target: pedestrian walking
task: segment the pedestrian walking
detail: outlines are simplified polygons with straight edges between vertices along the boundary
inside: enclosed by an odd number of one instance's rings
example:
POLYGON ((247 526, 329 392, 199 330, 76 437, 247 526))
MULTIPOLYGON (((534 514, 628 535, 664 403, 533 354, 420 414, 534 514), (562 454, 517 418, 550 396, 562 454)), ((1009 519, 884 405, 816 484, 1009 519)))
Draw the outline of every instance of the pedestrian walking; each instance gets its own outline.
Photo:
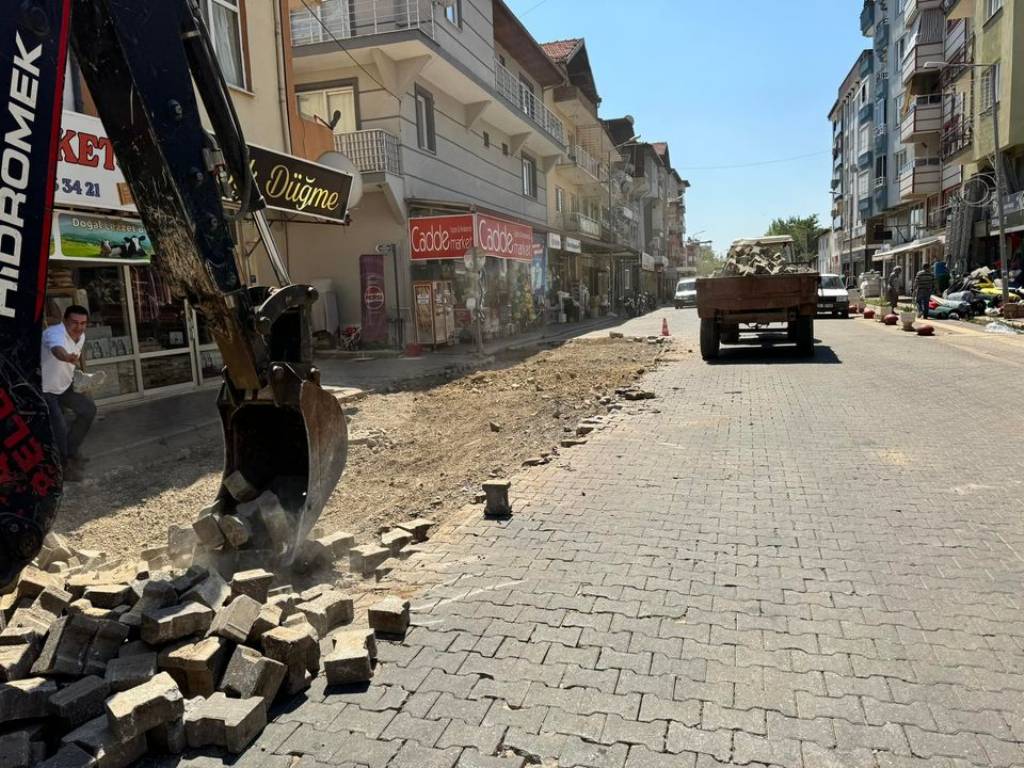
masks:
POLYGON ((79 451, 96 415, 96 407, 91 397, 74 391, 74 374, 77 367, 81 366, 88 312, 84 306, 72 305, 65 310, 63 322, 47 327, 43 334, 41 361, 43 392, 47 403, 56 445, 64 467, 65 479, 73 481, 81 480, 83 460, 79 451), (75 419, 69 427, 64 413, 65 408, 73 412, 75 419))
POLYGON ((935 277, 927 261, 922 264, 921 270, 916 275, 914 281, 914 290, 915 298, 919 314, 923 319, 928 319, 929 313, 929 303, 935 288, 935 277))
POLYGON ((888 277, 887 286, 887 300, 891 308, 891 313, 895 314, 899 302, 900 288, 902 281, 902 267, 898 265, 893 268, 888 277))

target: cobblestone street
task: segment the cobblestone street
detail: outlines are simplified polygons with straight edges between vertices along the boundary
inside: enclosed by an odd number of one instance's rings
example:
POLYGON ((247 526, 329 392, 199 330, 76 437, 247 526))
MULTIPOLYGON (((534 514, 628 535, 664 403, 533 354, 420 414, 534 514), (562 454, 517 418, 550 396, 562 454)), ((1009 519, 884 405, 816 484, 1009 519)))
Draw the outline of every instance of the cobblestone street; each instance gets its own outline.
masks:
MULTIPOLYGON (((664 366, 643 381, 659 399, 624 414, 552 465, 525 470, 513 480, 514 519, 505 524, 481 520, 478 507, 431 539, 427 554, 404 563, 391 578, 415 588, 413 628, 404 643, 382 643, 374 683, 367 691, 328 690, 320 677, 306 700, 281 713, 237 766, 513 767, 529 764, 623 768, 709 768, 719 764, 801 766, 1024 766, 1024 643, 1021 474, 1024 443, 1017 418, 1003 419, 999 404, 1019 388, 1020 348, 978 336, 925 339, 853 319, 817 323, 820 346, 814 361, 756 351, 726 350, 716 366, 696 357, 664 366)), ((697 344, 693 312, 667 311, 625 326, 651 332, 666 315, 683 349, 697 344)), ((220 759, 192 757, 186 765, 220 765, 220 759)))

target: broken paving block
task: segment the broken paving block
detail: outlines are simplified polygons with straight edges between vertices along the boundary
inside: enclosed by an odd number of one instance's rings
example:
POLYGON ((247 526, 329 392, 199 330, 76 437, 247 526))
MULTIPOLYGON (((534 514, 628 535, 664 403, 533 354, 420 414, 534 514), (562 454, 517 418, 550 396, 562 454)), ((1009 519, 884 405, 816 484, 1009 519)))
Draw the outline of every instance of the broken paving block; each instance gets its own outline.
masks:
POLYGON ((76 744, 64 744, 52 757, 35 765, 35 768, 93 768, 98 765, 96 759, 76 744))
POLYGON ((350 571, 368 577, 372 575, 375 569, 392 555, 391 550, 377 545, 370 544, 352 548, 349 553, 350 561, 350 571))
POLYGON ((211 549, 215 549, 224 545, 225 537, 220 526, 221 516, 219 512, 205 511, 191 524, 201 546, 211 549))
POLYGON ((241 644, 246 642, 253 626, 260 614, 262 606, 254 599, 246 595, 240 595, 232 600, 229 604, 219 609, 214 618, 209 633, 241 644))
POLYGON ((123 614, 118 620, 130 627, 140 627, 142 623, 142 614, 148 610, 164 608, 176 604, 178 600, 178 594, 172 583, 168 581, 151 579, 143 585, 141 595, 138 600, 127 613, 123 614))
POLYGON ((376 636, 373 630, 368 628, 360 628, 358 629, 351 629, 340 632, 332 636, 334 643, 334 649, 343 646, 352 646, 365 648, 369 653, 371 660, 376 660, 378 655, 377 650, 376 636))
POLYGON ((283 609, 277 605, 268 604, 261 607, 260 613, 254 623, 247 641, 250 644, 258 644, 265 633, 281 624, 283 617, 283 609))
POLYGON ((91 602, 83 598, 73 601, 69 606, 68 613, 71 614, 79 615, 96 620, 115 620, 119 618, 120 614, 116 613, 114 609, 102 609, 94 607, 91 602))
POLYGON ((352 621, 354 613, 353 600, 346 595, 336 590, 328 590, 312 600, 298 604, 295 609, 302 613, 317 632, 318 636, 323 637, 337 627, 352 621))
POLYGON ((7 638, 15 636, 23 639, 28 635, 40 641, 47 636, 55 619, 53 615, 38 608, 20 608, 16 609, 7 624, 6 628, 0 633, 0 637, 7 638))
POLYGON ((252 539, 252 531, 251 527, 247 521, 241 517, 236 515, 226 514, 219 518, 219 529, 223 539, 229 546, 235 549, 240 549, 252 539))
POLYGON ((107 664, 105 678, 111 691, 118 692, 138 686, 158 674, 157 653, 151 652, 129 655, 110 660, 107 664))
POLYGON ((182 560, 186 558, 190 558, 195 547, 199 540, 192 526, 170 525, 168 528, 168 541, 167 548, 169 557, 175 561, 182 560))
POLYGON ((214 617, 214 611, 198 602, 191 602, 165 608, 152 610, 144 612, 142 617, 141 634, 142 639, 151 645, 162 645, 180 639, 204 633, 208 630, 214 617))
POLYGON ((31 768, 37 765, 45 758, 46 748, 42 724, 33 724, 11 730, 0 732, 0 768, 31 768))
POLYGON ((62 580, 59 576, 48 573, 29 564, 22 570, 14 592, 16 601, 26 598, 35 599, 44 590, 48 587, 62 589, 64 585, 62 580))
POLYGON ((53 563, 57 561, 68 562, 73 555, 72 550, 65 537, 57 533, 50 532, 44 537, 43 544, 38 559, 42 568, 46 568, 53 563))
POLYGON ((428 538, 430 529, 436 526, 436 522, 432 520, 424 518, 418 518, 398 524, 398 527, 410 532, 413 536, 415 541, 419 543, 426 541, 428 538))
POLYGON ((117 738, 124 741, 136 738, 152 728, 181 718, 184 711, 183 697, 177 684, 168 673, 160 673, 147 682, 128 690, 116 693, 107 700, 105 706, 110 729, 117 738))
POLYGON ((211 570, 206 578, 184 593, 181 598, 183 602, 198 602, 214 610, 221 608, 230 596, 231 592, 226 582, 217 570, 211 570))
POLYGON ((33 719, 46 717, 48 699, 58 690, 56 682, 39 677, 34 677, 0 684, 0 723, 6 723, 18 720, 33 719))
POLYGON ((32 668, 32 673, 38 675, 47 674, 80 675, 84 669, 86 656, 91 641, 97 630, 97 620, 76 613, 57 620, 53 625, 38 658, 32 668))
POLYGON ((401 637, 405 635, 410 623, 410 601, 391 596, 377 603, 368 609, 368 618, 370 627, 379 634, 401 637))
POLYGON ((209 569, 201 566, 192 565, 186 570, 170 582, 178 595, 182 595, 204 580, 209 576, 209 569))
POLYGON ((119 584, 115 585, 99 585, 87 587, 84 592, 83 598, 89 601, 94 607, 105 609, 113 609, 125 604, 135 602, 134 594, 130 586, 126 584, 119 584))
POLYGON ((61 616, 67 609, 73 598, 70 592, 58 587, 50 586, 40 592, 33 603, 33 607, 52 615, 56 618, 61 616))
POLYGON ((275 577, 272 573, 263 569, 254 569, 235 573, 230 584, 232 597, 236 598, 240 595, 245 595, 262 604, 267 600, 269 589, 275 577))
POLYGON ((195 749, 210 746, 220 747, 233 754, 240 754, 267 726, 267 706, 262 698, 229 699, 224 693, 218 692, 206 699, 194 699, 189 701, 184 720, 188 746, 195 749))
POLYGON ((307 574, 329 565, 333 559, 330 550, 318 540, 307 539, 301 543, 299 547, 291 566, 293 572, 300 574, 307 574))
POLYGON ((230 646, 229 641, 221 637, 210 637, 194 643, 185 644, 173 650, 160 658, 160 666, 173 677, 186 697, 208 696, 216 690, 227 662, 230 646))
POLYGON ((105 713, 104 704, 112 689, 107 681, 95 675, 91 675, 80 679, 50 696, 48 702, 49 712, 61 721, 61 725, 64 731, 75 728, 105 713))
POLYGON ((365 646, 353 645, 337 645, 335 650, 323 659, 324 670, 329 685, 347 685, 371 681, 373 672, 369 652, 365 646))
POLYGON ((403 548, 414 541, 413 534, 402 528, 395 528, 381 535, 381 542, 382 546, 388 548, 392 554, 397 556, 403 548))
POLYGON ((250 483, 248 479, 243 475, 241 471, 235 471, 223 479, 223 486, 237 502, 246 502, 255 499, 260 495, 258 489, 250 483))
POLYGON ((349 551, 355 544, 355 537, 351 534, 347 532, 336 532, 316 539, 330 552, 333 559, 339 559, 345 557, 349 551))
POLYGON ((268 707, 274 701, 287 672, 287 668, 283 663, 267 658, 254 649, 239 645, 235 648, 222 679, 219 689, 228 695, 237 698, 261 697, 265 700, 268 707))
POLYGON ((302 624, 292 627, 278 627, 264 633, 261 640, 265 656, 286 665, 287 673, 284 689, 287 695, 294 695, 309 687, 310 681, 309 673, 316 674, 319 668, 320 654, 319 639, 312 627, 307 624, 302 624))
POLYGON ((130 739, 121 739, 116 736, 110 726, 106 716, 101 716, 89 721, 60 739, 64 745, 76 745, 92 756, 96 762, 92 764, 99 768, 126 768, 144 755, 146 751, 146 740, 144 734, 130 739))
POLYGON ((88 675, 92 674, 103 675, 108 662, 116 657, 121 646, 127 638, 130 630, 127 626, 115 620, 96 620, 97 628, 91 640, 84 660, 83 673, 88 675))

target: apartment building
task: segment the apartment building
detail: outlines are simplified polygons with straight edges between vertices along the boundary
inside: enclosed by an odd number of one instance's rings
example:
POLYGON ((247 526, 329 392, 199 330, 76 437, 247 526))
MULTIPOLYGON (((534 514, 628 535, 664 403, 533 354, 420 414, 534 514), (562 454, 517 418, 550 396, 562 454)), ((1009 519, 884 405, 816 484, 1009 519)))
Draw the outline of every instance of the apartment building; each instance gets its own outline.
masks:
POLYGON ((878 248, 868 233, 868 223, 876 213, 875 190, 879 188, 878 180, 887 178, 880 174, 875 158, 876 126, 875 122, 874 55, 873 50, 863 50, 838 89, 837 98, 828 116, 832 124, 833 174, 831 184, 833 201, 832 222, 840 255, 839 264, 843 273, 859 274, 871 268, 874 249, 878 248))

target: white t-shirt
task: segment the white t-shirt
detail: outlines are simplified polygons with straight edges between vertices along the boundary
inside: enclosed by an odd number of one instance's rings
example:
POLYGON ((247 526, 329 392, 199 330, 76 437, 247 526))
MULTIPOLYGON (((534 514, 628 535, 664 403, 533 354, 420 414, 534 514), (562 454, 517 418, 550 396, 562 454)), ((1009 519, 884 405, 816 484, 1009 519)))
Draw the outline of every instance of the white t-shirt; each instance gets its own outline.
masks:
POLYGON ((70 354, 76 354, 80 355, 85 341, 85 334, 76 342, 69 336, 63 322, 47 327, 43 334, 41 358, 42 381, 44 393, 63 394, 72 386, 76 365, 59 360, 51 353, 54 348, 60 347, 70 354))

